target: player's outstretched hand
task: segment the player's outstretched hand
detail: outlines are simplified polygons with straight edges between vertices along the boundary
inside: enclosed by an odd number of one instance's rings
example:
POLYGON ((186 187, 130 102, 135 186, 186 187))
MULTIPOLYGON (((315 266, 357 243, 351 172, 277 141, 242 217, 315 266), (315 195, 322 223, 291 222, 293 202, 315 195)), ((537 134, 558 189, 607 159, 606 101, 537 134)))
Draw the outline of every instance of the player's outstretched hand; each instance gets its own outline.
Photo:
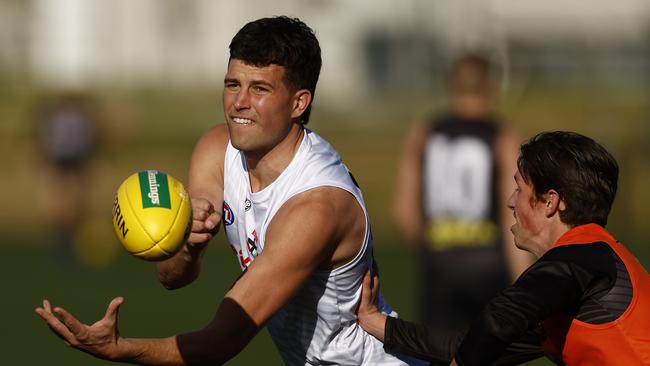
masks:
POLYGON ((383 342, 384 336, 384 329, 387 316, 380 312, 377 306, 379 291, 379 277, 377 272, 373 270, 373 274, 369 269, 366 273, 363 279, 361 297, 357 312, 358 321, 363 329, 383 342))
POLYGON ((48 300, 43 300, 43 307, 36 308, 36 312, 48 325, 52 331, 69 345, 100 358, 109 359, 116 359, 118 356, 118 342, 120 338, 117 324, 119 307, 123 302, 123 298, 117 297, 111 301, 103 318, 91 325, 83 324, 67 311, 62 308, 58 307, 53 308, 48 300))
POLYGON ((188 245, 194 247, 200 247, 206 245, 212 238, 216 232, 220 223, 221 212, 217 212, 212 204, 208 200, 200 198, 192 198, 192 208, 193 214, 192 231, 188 239, 188 245))

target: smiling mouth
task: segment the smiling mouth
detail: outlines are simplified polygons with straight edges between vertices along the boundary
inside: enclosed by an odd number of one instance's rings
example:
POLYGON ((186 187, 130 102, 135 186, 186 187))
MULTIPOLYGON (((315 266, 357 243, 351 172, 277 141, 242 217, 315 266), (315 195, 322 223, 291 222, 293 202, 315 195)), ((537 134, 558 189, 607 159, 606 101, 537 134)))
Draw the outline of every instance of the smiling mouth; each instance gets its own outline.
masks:
POLYGON ((242 125, 248 125, 253 123, 253 121, 249 119, 238 117, 233 117, 232 120, 234 123, 242 125))

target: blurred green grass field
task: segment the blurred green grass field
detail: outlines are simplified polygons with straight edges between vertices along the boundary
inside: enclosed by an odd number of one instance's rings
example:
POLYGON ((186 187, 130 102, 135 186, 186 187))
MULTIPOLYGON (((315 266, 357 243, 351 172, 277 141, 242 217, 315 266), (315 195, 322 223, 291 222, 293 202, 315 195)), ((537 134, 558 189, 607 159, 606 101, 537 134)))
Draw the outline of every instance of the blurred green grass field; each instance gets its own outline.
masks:
MULTIPOLYGON (((120 330, 123 335, 135 337, 161 337, 199 328, 209 321, 221 297, 230 286, 238 271, 230 250, 221 241, 213 243, 205 259, 204 269, 200 279, 189 287, 173 291, 166 290, 156 282, 153 264, 122 254, 110 268, 95 270, 68 261, 32 245, 25 247, 9 246, 3 253, 3 264, 1 272, 6 284, 3 298, 3 309, 5 314, 3 338, 3 364, 10 365, 103 365, 109 362, 97 360, 66 346, 52 334, 33 311, 43 298, 49 298, 53 304, 66 308, 85 322, 92 322, 103 316, 108 302, 115 296, 124 296, 126 300, 120 311, 120 330)), ((410 296, 413 290, 413 272, 411 268, 409 255, 401 251, 382 254, 383 261, 402 269, 399 279, 391 280, 387 277, 384 285, 395 306, 403 310, 404 315, 414 316, 410 296)), ((253 364, 282 365, 281 361, 267 334, 264 330, 238 357, 229 363, 233 365, 249 365, 253 364)))
MULTIPOLYGON (((219 91, 102 91, 99 96, 105 106, 104 140, 89 168, 86 223, 90 229, 83 235, 78 249, 86 263, 63 256, 49 230, 52 223, 43 201, 47 199, 62 200, 66 195, 54 196, 47 190, 48 178, 33 142, 33 105, 46 92, 26 86, 17 86, 0 89, 0 151, 4 173, 0 185, 0 192, 5 210, 0 211, 0 275, 3 280, 4 295, 0 305, 5 317, 0 342, 3 352, 2 365, 103 365, 107 363, 67 347, 51 333, 33 311, 43 297, 66 308, 87 323, 102 317, 107 304, 115 296, 124 296, 126 300, 120 312, 120 331, 127 337, 161 337, 198 328, 208 322, 221 298, 240 270, 221 237, 209 251, 201 278, 188 288, 172 291, 165 290, 156 282, 153 265, 131 257, 122 251, 110 230, 110 212, 114 191, 122 180, 134 171, 153 168, 164 170, 184 181, 193 143, 202 131, 221 119, 219 91)), ((414 253, 402 246, 391 222, 390 204, 397 156, 403 137, 411 121, 442 103, 423 95, 419 97, 385 96, 371 103, 335 110, 316 104, 310 127, 328 139, 340 152, 362 187, 372 220, 376 243, 376 256, 382 268, 382 287, 387 299, 406 318, 418 321, 415 297, 417 283, 414 253)), ((621 165, 620 189, 609 227, 639 258, 648 269, 650 229, 644 222, 650 211, 650 194, 646 187, 650 180, 649 155, 648 102, 640 92, 609 100, 605 94, 593 102, 574 91, 531 94, 516 101, 506 100, 504 106, 509 124, 516 126, 524 138, 544 129, 572 129, 592 135, 611 149, 621 165), (607 120, 620 117, 614 124, 607 120), (597 103, 607 99, 607 106, 597 103)), ((281 361, 264 330, 230 365, 280 365, 281 361)), ((542 360, 534 365, 549 364, 542 360)))
MULTIPOLYGON (((63 306, 84 322, 90 323, 102 317, 109 302, 114 296, 122 296, 126 299, 119 312, 120 334, 131 337, 162 337, 203 327, 210 319, 223 294, 228 289, 239 270, 230 250, 222 240, 215 241, 206 256, 202 276, 193 284, 183 289, 168 291, 156 282, 153 265, 122 253, 110 267, 100 270, 88 268, 78 263, 68 262, 51 252, 27 242, 25 248, 9 244, 3 254, 3 264, 0 273, 6 284, 3 299, 4 331, 2 335, 3 353, 3 365, 40 365, 95 366, 111 364, 70 348, 52 334, 33 310, 46 297, 56 306, 63 306)), ((382 268, 382 288, 385 296, 404 318, 417 319, 414 298, 416 283, 413 252, 380 242, 375 254, 382 268)), ((265 329, 228 365, 283 365, 265 329)), ((550 364, 542 360, 530 364, 539 366, 550 364)), ((3 242, 16 239, 2 238, 3 242)), ((38 241, 47 239, 34 237, 38 241)))

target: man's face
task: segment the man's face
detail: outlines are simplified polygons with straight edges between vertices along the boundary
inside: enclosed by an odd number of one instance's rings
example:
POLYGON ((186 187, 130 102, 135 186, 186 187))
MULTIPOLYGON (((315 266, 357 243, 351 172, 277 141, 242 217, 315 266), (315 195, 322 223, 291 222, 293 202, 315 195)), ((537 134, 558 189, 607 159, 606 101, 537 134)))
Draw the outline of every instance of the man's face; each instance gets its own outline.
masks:
POLYGON ((543 243, 540 236, 544 227, 546 216, 546 212, 545 203, 536 198, 531 184, 526 183, 518 170, 515 175, 516 188, 508 200, 508 206, 513 212, 516 222, 511 228, 514 238, 515 245, 519 248, 540 256, 540 249, 543 243))
POLYGON ((293 119, 299 117, 296 113, 296 93, 291 92, 284 81, 285 68, 277 65, 272 65, 261 67, 249 65, 238 59, 232 59, 229 63, 227 73, 224 80, 223 102, 224 113, 229 130, 231 141, 234 147, 246 153, 262 155, 271 150, 285 138, 294 124, 293 119))

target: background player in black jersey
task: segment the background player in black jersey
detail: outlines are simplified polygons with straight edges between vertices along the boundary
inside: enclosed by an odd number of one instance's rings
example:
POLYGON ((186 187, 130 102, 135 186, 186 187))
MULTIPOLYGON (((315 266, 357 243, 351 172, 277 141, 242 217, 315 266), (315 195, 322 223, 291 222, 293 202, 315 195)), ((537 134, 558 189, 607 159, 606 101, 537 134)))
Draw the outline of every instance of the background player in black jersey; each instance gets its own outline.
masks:
POLYGON ((467 325, 496 293, 512 283, 531 262, 531 258, 526 252, 515 250, 509 230, 513 220, 504 203, 514 186, 511 174, 515 169, 520 138, 512 131, 502 126, 495 110, 496 89, 493 67, 487 56, 477 54, 464 54, 454 62, 447 76, 446 85, 450 100, 450 109, 433 119, 414 125, 405 144, 399 164, 394 202, 395 219, 407 242, 417 244, 421 261, 420 292, 421 317, 427 325, 455 329, 467 325))
POLYGON ((490 301, 466 333, 460 330, 454 334, 400 320, 387 320, 372 305, 373 293, 369 274, 364 280, 364 293, 358 312, 359 324, 384 342, 384 349, 409 353, 440 363, 449 363, 455 354, 454 364, 460 365, 517 364, 545 355, 557 364, 582 365, 650 365, 650 276, 637 259, 604 228, 617 191, 618 165, 610 153, 592 139, 572 132, 558 131, 538 134, 522 146, 515 175, 516 186, 507 203, 517 220, 511 229, 517 247, 532 253, 539 258, 515 282, 490 301))
POLYGON ((38 113, 36 117, 36 140, 39 152, 44 159, 47 184, 43 186, 49 190, 44 201, 48 210, 47 216, 52 222, 51 233, 56 244, 53 249, 53 257, 60 261, 60 268, 71 269, 78 259, 74 244, 75 238, 85 220, 84 216, 88 214, 88 203, 86 192, 90 177, 90 163, 100 141, 101 119, 99 105, 92 95, 81 92, 69 92, 53 95, 45 99, 38 107, 38 113))

